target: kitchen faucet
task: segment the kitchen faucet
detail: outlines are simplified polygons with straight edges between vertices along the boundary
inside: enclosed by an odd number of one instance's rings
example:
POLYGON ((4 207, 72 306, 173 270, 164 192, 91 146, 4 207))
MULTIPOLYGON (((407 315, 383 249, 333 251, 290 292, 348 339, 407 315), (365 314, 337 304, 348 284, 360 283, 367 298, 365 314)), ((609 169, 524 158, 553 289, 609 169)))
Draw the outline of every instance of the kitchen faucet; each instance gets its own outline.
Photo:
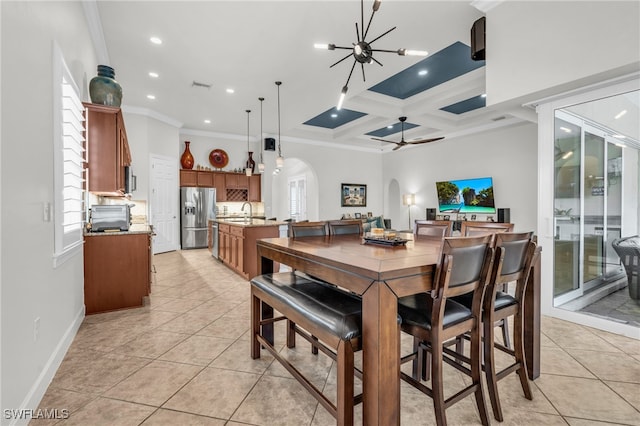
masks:
POLYGON ((244 202, 241 208, 241 211, 245 212, 244 211, 245 204, 249 206, 249 219, 251 219, 253 215, 252 214, 252 204, 249 202, 244 202))

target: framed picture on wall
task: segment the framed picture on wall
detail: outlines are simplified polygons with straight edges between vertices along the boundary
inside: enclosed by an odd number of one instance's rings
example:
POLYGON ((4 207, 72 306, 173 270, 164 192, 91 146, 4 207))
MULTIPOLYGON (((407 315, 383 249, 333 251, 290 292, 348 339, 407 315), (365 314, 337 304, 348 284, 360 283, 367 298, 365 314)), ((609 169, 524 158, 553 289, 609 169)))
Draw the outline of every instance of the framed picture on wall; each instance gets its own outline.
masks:
POLYGON ((361 213, 354 213, 355 220, 356 219, 361 219, 361 213))
POLYGON ((366 207, 366 185, 362 184, 357 184, 341 183, 341 207, 366 207))

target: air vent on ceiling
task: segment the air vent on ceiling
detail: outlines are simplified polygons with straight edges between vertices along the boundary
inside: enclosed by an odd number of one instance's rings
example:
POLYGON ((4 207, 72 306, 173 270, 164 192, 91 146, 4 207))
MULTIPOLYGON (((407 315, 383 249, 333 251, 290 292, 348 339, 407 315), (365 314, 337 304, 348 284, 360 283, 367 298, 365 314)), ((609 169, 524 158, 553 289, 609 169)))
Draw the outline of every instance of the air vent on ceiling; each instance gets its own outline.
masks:
POLYGON ((194 80, 192 83, 192 87, 201 87, 209 89, 213 85, 209 84, 201 83, 194 80))

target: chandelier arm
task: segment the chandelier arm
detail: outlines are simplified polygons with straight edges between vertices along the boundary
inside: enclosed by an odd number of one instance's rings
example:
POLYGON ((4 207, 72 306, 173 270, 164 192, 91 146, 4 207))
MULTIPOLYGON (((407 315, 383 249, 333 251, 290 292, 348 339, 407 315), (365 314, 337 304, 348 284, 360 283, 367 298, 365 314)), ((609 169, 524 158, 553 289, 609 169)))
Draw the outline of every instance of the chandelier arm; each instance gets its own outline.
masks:
MULTIPOLYGON (((364 0, 361 0, 361 30, 364 31, 364 0)), ((363 31, 361 40, 364 41, 365 37, 365 33, 363 31)), ((358 38, 358 41, 360 41, 360 38, 358 38)), ((356 25, 357 27, 357 24, 356 25)))
POLYGON ((372 56, 371 55, 371 59, 381 66, 383 66, 383 64, 372 56))
POLYGON ((371 15, 367 26, 366 29, 366 30, 363 35, 363 40, 365 39, 368 33, 369 28, 371 24, 373 17, 375 13, 375 10, 371 15))
POLYGON ((388 30, 379 36, 375 38, 369 42, 367 43, 370 45, 377 40, 381 38, 386 35, 392 31, 396 29, 395 25, 394 27, 388 30))
POLYGON ((381 49, 371 49, 372 52, 379 52, 392 53, 396 53, 397 55, 397 50, 381 49))
POLYGON ((358 24, 356 21, 355 25, 357 40, 358 44, 361 40, 359 30, 358 24))
POLYGON ((348 47, 342 46, 334 46, 333 50, 338 49, 349 50, 353 50, 353 46, 348 47))
POLYGON ((330 66, 330 68, 334 67, 336 65, 345 60, 351 56, 352 56, 352 53, 350 53, 344 57, 330 66))
POLYGON ((347 87, 353 72, 356 64, 357 62, 355 59, 354 62, 352 66, 351 70, 348 76, 347 80, 345 84, 345 87, 347 87))

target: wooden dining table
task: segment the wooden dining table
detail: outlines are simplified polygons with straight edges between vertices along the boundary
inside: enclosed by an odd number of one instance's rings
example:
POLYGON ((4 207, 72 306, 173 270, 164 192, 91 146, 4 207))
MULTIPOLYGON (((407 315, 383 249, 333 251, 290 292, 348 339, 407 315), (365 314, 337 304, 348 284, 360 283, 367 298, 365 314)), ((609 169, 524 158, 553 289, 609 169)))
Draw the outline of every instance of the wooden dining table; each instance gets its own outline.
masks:
MULTIPOLYGON (((397 299, 401 297, 431 290, 441 245, 441 240, 426 239, 412 240, 398 246, 383 246, 364 242, 362 237, 355 235, 336 235, 330 236, 296 238, 269 238, 257 240, 258 274, 273 272, 274 261, 347 289, 362 296, 363 388, 363 424, 384 426, 400 424, 400 374, 399 328, 397 324, 397 299)), ((538 271, 533 273, 527 289, 525 305, 525 351, 530 379, 535 379, 539 374, 540 298, 539 265, 538 271)), ((262 334, 273 342, 272 325, 264 325, 262 334)), ((263 305, 262 314, 265 318, 274 315, 269 305, 263 305)))

